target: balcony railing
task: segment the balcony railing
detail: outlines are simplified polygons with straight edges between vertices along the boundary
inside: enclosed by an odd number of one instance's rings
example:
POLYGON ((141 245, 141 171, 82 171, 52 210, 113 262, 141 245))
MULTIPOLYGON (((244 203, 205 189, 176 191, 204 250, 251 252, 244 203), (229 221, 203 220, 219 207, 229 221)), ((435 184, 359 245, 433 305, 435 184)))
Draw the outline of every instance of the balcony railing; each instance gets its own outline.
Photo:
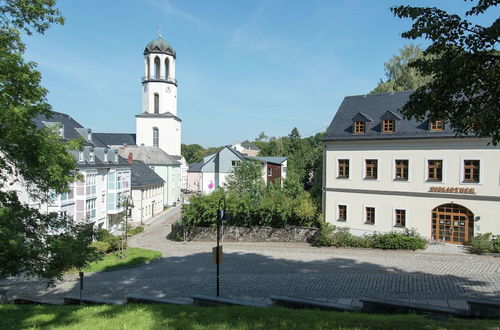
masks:
POLYGON ((176 85, 177 85, 177 81, 175 78, 162 76, 152 75, 150 76, 142 77, 142 80, 143 82, 148 81, 155 81, 172 83, 176 85))

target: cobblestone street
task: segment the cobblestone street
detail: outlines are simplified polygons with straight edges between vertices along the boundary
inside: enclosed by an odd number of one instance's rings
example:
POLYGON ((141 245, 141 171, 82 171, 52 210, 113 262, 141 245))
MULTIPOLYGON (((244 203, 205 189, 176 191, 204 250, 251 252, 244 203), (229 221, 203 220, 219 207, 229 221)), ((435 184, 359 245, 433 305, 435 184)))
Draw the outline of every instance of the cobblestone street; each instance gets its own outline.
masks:
MULTIPOLYGON (((225 242, 224 247, 224 258, 221 267, 221 295, 243 297, 256 300, 265 300, 271 295, 285 295, 348 303, 360 297, 379 297, 435 303, 442 301, 461 301, 467 298, 500 299, 500 258, 471 255, 459 252, 449 253, 422 251, 388 251, 364 249, 315 248, 308 244, 286 243, 271 243, 225 242)), ((149 224, 144 232, 131 239, 131 245, 163 251, 163 258, 137 267, 86 275, 85 283, 85 295, 92 296, 121 298, 130 293, 185 298, 193 294, 215 295, 215 266, 212 262, 211 250, 215 243, 209 242, 173 242, 165 239, 171 223, 178 218, 179 209, 172 209, 149 224)), ((46 288, 45 284, 37 281, 4 280, 1 284, 10 296, 18 294, 52 297, 65 295, 71 292, 76 294, 78 289, 76 276, 68 276, 54 288, 46 288)))

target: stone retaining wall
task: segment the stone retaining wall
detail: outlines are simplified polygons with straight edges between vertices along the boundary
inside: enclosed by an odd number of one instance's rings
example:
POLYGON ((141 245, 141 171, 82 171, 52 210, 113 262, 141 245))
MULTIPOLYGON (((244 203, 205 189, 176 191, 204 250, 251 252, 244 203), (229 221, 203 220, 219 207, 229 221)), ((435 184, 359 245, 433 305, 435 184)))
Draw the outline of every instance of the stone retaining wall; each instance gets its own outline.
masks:
MULTIPOLYGON (((319 229, 313 228, 305 228, 288 226, 284 228, 258 227, 253 227, 249 228, 243 227, 228 227, 224 226, 222 232, 224 241, 231 241, 258 242, 262 241, 271 242, 312 242, 317 234, 319 229)), ((185 230, 184 226, 180 224, 173 224, 171 233, 166 237, 173 240, 202 241, 216 241, 216 229, 207 227, 197 227, 185 230)))

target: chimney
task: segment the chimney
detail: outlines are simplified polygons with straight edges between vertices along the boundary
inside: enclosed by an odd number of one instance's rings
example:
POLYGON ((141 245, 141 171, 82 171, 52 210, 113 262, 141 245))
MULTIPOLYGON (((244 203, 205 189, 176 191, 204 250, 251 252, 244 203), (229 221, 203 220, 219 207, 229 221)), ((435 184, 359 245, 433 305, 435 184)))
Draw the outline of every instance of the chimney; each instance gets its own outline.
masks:
POLYGON ((128 163, 131 164, 133 160, 133 154, 130 152, 128 155, 128 163))

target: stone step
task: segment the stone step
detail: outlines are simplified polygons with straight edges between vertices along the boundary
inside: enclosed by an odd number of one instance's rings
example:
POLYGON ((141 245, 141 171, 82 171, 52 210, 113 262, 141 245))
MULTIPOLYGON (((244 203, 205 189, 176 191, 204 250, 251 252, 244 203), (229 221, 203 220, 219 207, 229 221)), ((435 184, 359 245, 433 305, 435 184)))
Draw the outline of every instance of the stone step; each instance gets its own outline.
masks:
POLYGON ((20 297, 16 297, 13 301, 14 304, 29 305, 63 305, 63 301, 59 299, 49 298, 32 297, 24 296, 18 296, 20 297))
POLYGON ((223 297, 212 296, 200 295, 194 295, 191 297, 193 300, 193 304, 196 306, 212 307, 223 306, 240 306, 261 307, 269 307, 269 304, 254 302, 238 299, 223 297))
POLYGON ((408 313, 412 312, 419 313, 445 314, 460 317, 469 317, 469 314, 467 310, 456 309, 447 307, 423 304, 378 298, 360 298, 360 302, 362 303, 362 311, 369 313, 408 313))
MULTIPOLYGON (((126 300, 120 299, 99 298, 95 297, 84 297, 86 296, 82 297, 82 303, 88 305, 122 305, 126 304, 126 300)), ((80 303, 80 297, 78 296, 68 296, 64 297, 64 304, 67 305, 79 305, 80 303)))
POLYGON ((466 300, 470 307, 470 313, 473 317, 484 318, 500 318, 500 301, 473 300, 466 300))
POLYGON ((282 296, 274 296, 274 295, 270 298, 273 306, 278 306, 297 309, 314 309, 330 311, 359 311, 359 309, 346 305, 330 303, 317 301, 313 300, 294 297, 282 296))
POLYGON ((182 305, 190 305, 191 303, 187 301, 172 299, 156 297, 142 295, 136 294, 130 294, 126 296, 127 303, 131 303, 152 304, 161 304, 182 305))

